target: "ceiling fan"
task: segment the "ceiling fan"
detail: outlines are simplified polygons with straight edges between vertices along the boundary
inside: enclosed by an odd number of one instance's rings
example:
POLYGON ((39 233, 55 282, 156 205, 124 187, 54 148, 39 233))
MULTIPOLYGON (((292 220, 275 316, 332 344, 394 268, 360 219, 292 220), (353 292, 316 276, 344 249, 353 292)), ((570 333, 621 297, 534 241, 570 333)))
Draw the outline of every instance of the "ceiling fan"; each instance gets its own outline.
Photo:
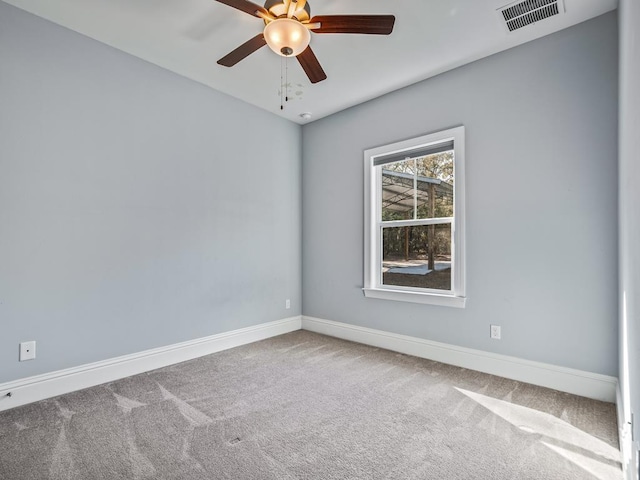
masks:
POLYGON ((245 0, 215 0, 222 3, 264 20, 265 26, 264 31, 246 42, 216 62, 222 66, 231 67, 265 45, 269 46, 275 53, 284 57, 295 56, 312 83, 317 83, 328 78, 310 46, 310 31, 318 34, 333 33, 388 35, 392 32, 395 20, 394 15, 323 15, 311 17, 309 3, 305 0, 266 0, 264 7, 245 0))

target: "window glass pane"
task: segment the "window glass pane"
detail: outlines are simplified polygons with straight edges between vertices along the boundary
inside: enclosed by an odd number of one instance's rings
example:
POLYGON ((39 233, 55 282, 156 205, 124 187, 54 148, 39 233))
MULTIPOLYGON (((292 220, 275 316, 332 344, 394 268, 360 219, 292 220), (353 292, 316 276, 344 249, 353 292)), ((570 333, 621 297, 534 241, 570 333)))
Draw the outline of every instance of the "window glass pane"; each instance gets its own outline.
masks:
POLYGON ((402 220, 414 218, 414 210, 415 204, 414 193, 415 161, 412 159, 385 165, 382 171, 382 193, 381 197, 382 205, 382 221, 402 220))
POLYGON ((446 224, 382 228, 382 250, 383 254, 382 271, 382 284, 442 290, 451 290, 451 224, 446 224))
POLYGON ((382 193, 381 197, 382 205, 382 221, 453 217, 454 152, 450 150, 445 152, 383 165, 382 170, 382 193))
POLYGON ((423 157, 416 160, 417 178, 417 219, 452 217, 453 213, 454 156, 453 150, 423 157))

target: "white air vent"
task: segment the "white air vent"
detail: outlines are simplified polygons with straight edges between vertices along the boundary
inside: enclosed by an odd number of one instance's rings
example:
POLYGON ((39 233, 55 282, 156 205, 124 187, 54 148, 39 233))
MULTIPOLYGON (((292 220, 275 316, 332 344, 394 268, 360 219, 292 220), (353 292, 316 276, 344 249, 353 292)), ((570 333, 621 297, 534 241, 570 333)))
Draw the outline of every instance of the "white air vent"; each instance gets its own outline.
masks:
POLYGON ((531 24, 538 22, 542 20, 561 13, 561 5, 559 5, 560 0, 524 0, 524 1, 512 4, 499 10, 503 21, 505 22, 507 29, 511 32, 531 24))

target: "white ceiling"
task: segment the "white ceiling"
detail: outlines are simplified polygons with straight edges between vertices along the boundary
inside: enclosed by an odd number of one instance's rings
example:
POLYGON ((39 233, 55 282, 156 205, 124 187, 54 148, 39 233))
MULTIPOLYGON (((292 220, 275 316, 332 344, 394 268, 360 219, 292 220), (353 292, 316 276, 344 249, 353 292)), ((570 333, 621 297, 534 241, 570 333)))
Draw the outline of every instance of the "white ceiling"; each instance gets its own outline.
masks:
POLYGON ((343 14, 392 14, 396 16, 395 28, 390 36, 366 35, 312 34, 311 45, 329 78, 313 86, 295 59, 289 59, 288 72, 290 102, 280 111, 280 81, 281 59, 266 46, 231 68, 219 66, 216 61, 250 38, 261 32, 264 26, 262 20, 212 0, 3 0, 8 3, 116 48, 298 123, 312 121, 475 60, 574 25, 617 8, 617 0, 564 0, 565 12, 509 34, 496 11, 510 2, 506 0, 397 0, 392 2, 376 0, 309 0, 312 15, 343 14), (312 120, 304 120, 299 115, 304 112, 312 113, 312 120))

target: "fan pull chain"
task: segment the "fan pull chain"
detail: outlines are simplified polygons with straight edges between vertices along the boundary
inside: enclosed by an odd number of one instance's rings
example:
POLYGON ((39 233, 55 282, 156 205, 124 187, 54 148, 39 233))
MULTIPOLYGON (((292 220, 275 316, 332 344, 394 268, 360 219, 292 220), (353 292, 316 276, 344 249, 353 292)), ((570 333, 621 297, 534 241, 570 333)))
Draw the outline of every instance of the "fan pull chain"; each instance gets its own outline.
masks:
POLYGON ((288 56, 281 56, 281 67, 280 78, 281 86, 280 91, 281 103, 280 107, 282 111, 284 108, 284 103, 289 101, 288 96, 288 56), (284 61, 284 66, 282 65, 284 61))

